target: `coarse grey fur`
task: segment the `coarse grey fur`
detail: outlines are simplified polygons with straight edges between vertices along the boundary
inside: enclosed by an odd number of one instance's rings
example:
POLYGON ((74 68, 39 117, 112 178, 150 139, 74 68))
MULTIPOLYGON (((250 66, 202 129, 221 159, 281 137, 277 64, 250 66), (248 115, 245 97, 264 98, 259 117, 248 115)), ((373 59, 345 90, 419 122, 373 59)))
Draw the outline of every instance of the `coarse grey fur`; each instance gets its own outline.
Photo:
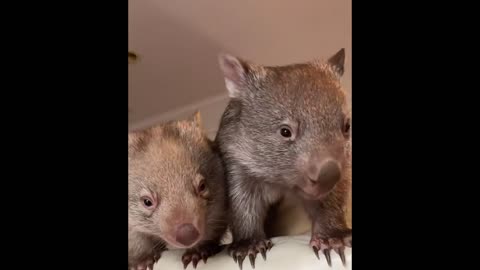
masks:
POLYGON ((312 221, 312 247, 322 250, 340 247, 321 243, 337 239, 345 240, 347 246, 351 246, 351 229, 346 226, 345 215, 347 197, 351 184, 350 139, 350 115, 345 94, 339 81, 344 71, 345 51, 342 49, 326 61, 313 61, 306 63, 281 66, 261 66, 233 56, 222 54, 219 58, 220 66, 225 78, 226 86, 231 99, 222 117, 216 140, 220 150, 226 171, 233 243, 230 248, 232 255, 241 262, 245 256, 255 254, 270 245, 268 231, 265 227, 265 220, 272 206, 279 202, 286 192, 296 193, 302 199, 304 206, 312 221), (338 165, 341 176, 333 182, 325 181, 321 178, 313 185, 307 176, 312 174, 317 177, 321 163, 331 161, 338 165), (288 139, 281 136, 280 131, 286 125, 293 135, 288 139))

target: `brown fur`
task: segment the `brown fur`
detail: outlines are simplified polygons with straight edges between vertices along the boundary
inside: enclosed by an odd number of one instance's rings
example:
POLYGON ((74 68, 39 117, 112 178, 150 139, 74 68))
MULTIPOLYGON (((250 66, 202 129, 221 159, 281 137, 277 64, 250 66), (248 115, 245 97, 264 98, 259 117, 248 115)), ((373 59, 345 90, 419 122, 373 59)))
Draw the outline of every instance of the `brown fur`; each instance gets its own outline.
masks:
POLYGON ((225 231, 227 225, 225 216, 226 204, 223 169, 218 154, 213 151, 212 142, 208 140, 201 127, 200 115, 197 113, 192 119, 181 121, 175 121, 155 126, 142 131, 136 131, 129 134, 129 245, 129 265, 137 265, 147 258, 161 255, 152 251, 152 242, 169 244, 178 247, 183 247, 175 239, 176 227, 181 224, 192 223, 199 231, 201 240, 192 248, 196 248, 208 243, 213 243, 217 245, 225 231), (143 196, 157 197, 158 207, 153 210, 146 209, 142 200, 143 196), (206 191, 199 193, 198 187, 203 178, 206 184, 206 191))

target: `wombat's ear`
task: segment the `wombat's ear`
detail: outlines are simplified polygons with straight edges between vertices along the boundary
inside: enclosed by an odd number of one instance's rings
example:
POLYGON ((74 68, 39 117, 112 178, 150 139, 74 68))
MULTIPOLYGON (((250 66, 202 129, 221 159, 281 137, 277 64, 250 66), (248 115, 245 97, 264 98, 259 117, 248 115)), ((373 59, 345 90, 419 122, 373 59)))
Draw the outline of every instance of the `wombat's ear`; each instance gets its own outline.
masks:
POLYGON ((328 63, 333 69, 337 76, 340 77, 342 76, 344 72, 345 54, 345 50, 346 49, 342 48, 336 54, 332 56, 328 59, 328 63))
POLYGON ((129 132, 128 137, 128 150, 129 154, 134 151, 134 150, 140 139, 140 135, 136 132, 129 132))
POLYGON ((239 97, 240 92, 244 84, 245 80, 248 70, 248 64, 244 61, 238 58, 228 54, 222 53, 218 56, 219 65, 224 75, 226 86, 227 89, 231 98, 239 97))
POLYGON ((189 120, 191 121, 199 127, 203 126, 202 125, 202 119, 201 114, 199 110, 197 110, 197 112, 196 110, 192 116, 191 116, 189 120))

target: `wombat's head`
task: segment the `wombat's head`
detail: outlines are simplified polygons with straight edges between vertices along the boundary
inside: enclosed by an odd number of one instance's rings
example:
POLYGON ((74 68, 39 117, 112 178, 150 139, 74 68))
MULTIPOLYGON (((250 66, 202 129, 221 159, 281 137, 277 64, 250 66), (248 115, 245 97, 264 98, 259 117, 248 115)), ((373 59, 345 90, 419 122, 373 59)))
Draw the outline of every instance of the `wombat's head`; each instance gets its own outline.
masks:
POLYGON ((160 237, 172 245, 181 248, 190 247, 196 244, 206 236, 207 216, 210 206, 214 201, 216 193, 223 174, 218 156, 213 153, 210 142, 204 134, 200 126, 200 117, 198 112, 193 119, 168 123, 141 131, 129 133, 129 225, 139 231, 160 237))
POLYGON ((344 149, 350 137, 350 118, 345 94, 340 85, 340 80, 344 70, 345 51, 342 49, 326 61, 314 61, 306 63, 283 66, 262 66, 225 54, 220 55, 219 60, 224 76, 231 102, 224 116, 225 130, 221 130, 222 144, 250 173, 270 182, 278 183, 297 190, 305 197, 311 199, 319 199, 329 193, 341 178, 343 169, 346 164, 344 149), (229 126, 228 122, 237 123, 229 126))

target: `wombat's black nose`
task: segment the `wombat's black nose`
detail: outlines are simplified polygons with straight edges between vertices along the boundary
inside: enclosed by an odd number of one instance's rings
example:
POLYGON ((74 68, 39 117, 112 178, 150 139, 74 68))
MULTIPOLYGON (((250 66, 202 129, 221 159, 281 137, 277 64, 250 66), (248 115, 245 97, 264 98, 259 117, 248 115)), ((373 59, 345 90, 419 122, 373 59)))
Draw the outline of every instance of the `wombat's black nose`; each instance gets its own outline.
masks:
POLYGON ((331 188, 340 180, 341 174, 341 169, 338 163, 332 160, 330 160, 320 164, 312 164, 308 169, 307 174, 309 178, 313 183, 321 185, 323 188, 327 189, 331 188))
POLYGON ((188 224, 184 223, 186 224, 182 224, 177 228, 176 233, 176 240, 180 243, 186 246, 189 246, 197 240, 199 236, 199 232, 192 224, 188 224))

